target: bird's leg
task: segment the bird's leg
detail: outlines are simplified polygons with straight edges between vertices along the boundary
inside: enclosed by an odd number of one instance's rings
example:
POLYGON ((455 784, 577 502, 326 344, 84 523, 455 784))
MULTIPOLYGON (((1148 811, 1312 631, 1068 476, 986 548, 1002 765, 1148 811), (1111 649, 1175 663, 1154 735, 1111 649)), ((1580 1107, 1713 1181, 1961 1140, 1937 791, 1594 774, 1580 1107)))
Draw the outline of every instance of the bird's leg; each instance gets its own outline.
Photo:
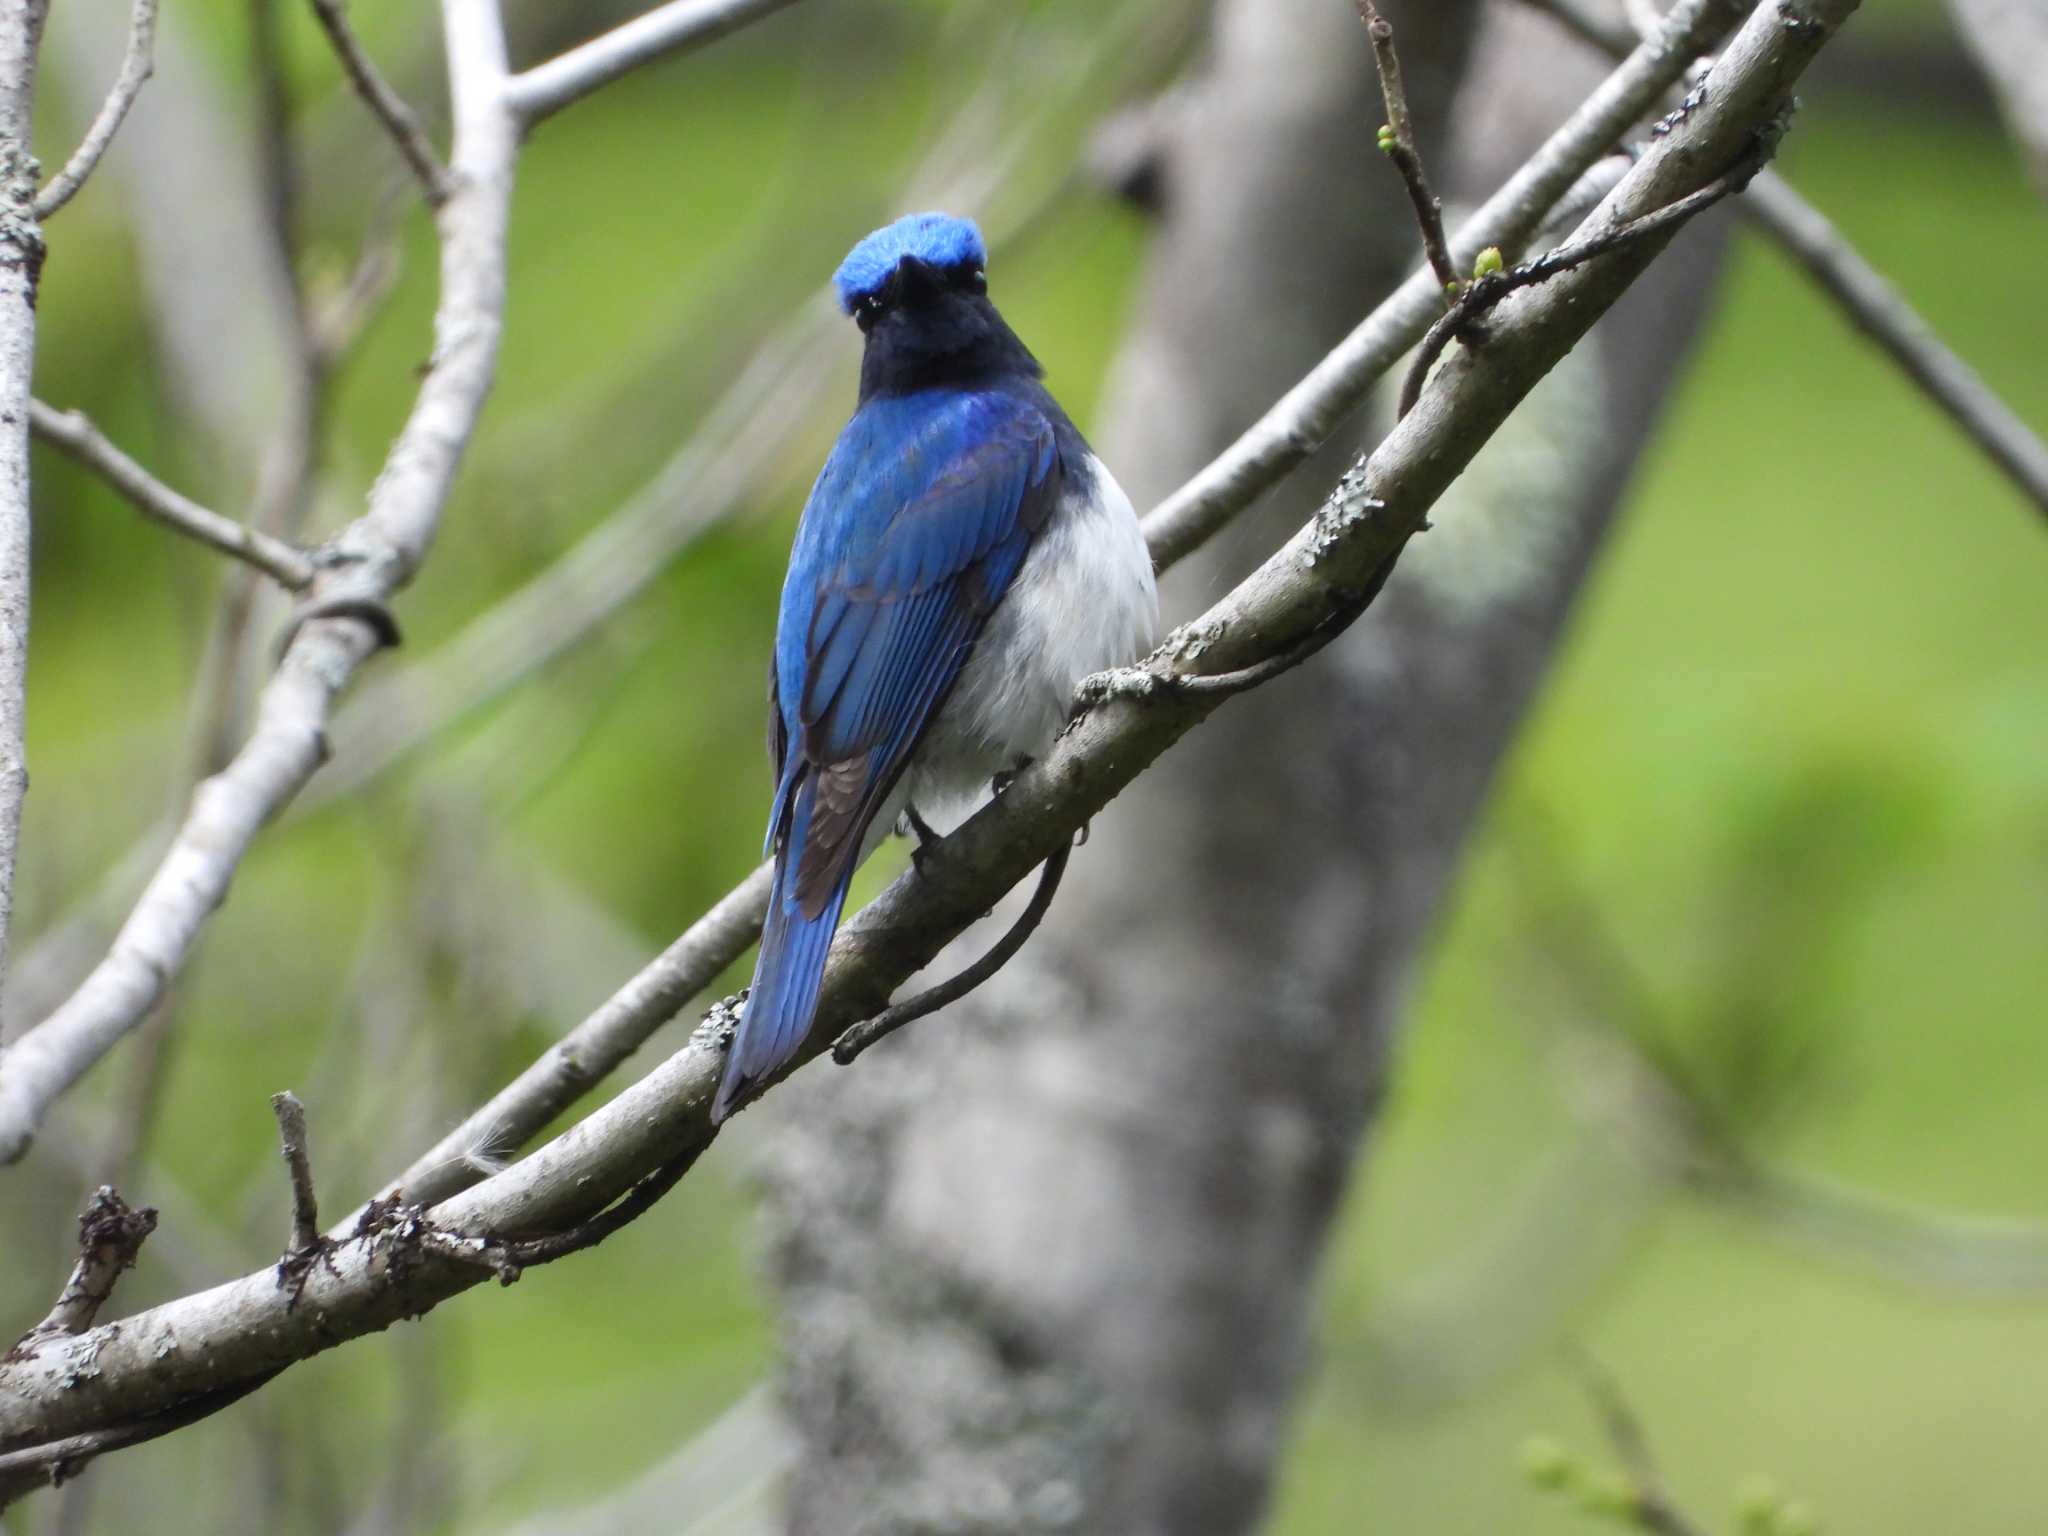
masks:
POLYGON ((898 835, 914 835, 917 840, 911 854, 912 866, 922 875, 932 846, 940 840, 940 834, 926 822, 913 805, 907 803, 898 821, 898 835))
POLYGON ((1009 769, 997 771, 991 778, 990 783, 991 794, 998 797, 1004 794, 1017 776, 1032 765, 1034 759, 1026 755, 1019 755, 1009 769))

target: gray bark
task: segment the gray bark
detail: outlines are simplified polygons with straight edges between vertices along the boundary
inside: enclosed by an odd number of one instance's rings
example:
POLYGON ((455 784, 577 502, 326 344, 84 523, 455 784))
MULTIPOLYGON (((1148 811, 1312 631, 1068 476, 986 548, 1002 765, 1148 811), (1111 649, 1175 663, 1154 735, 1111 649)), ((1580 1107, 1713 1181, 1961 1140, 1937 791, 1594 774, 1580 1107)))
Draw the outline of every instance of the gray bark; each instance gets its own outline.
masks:
POLYGON ((4 974, 10 929, 17 840, 28 781, 25 746, 25 688, 29 619, 30 537, 29 406, 34 354, 36 291, 45 247, 35 211, 38 171, 30 144, 38 52, 46 10, 44 0, 9 5, 0 20, 0 974, 4 974))
MULTIPOLYGON (((788 1084, 765 1169, 785 1327, 788 1404, 803 1444, 790 1501, 793 1532, 1024 1531, 1245 1532, 1263 1512, 1302 1366, 1322 1245, 1380 1091, 1409 967, 1494 768, 1518 724, 1704 300, 1717 241, 1690 237, 1548 390, 1534 427, 1490 451, 1367 619, 1305 671, 1234 704, 1096 827, 1048 924, 1022 958, 971 1004, 892 1043, 870 1069, 788 1084)), ((1219 7, 1213 63, 1175 124, 1160 173, 1166 209, 1100 445, 1142 508, 1212 456, 1414 264, 1419 247, 1397 183, 1370 142, 1381 113, 1367 48, 1348 7, 1232 0, 1219 7)), ((1468 128, 1461 180, 1489 188, 1585 92, 1595 69, 1516 14, 1493 17, 1459 121, 1468 128)), ((1425 156, 1443 143, 1451 85, 1476 6, 1392 4, 1425 156)), ((1303 521, 1344 457, 1340 447, 1190 563, 1180 593, 1208 594, 1303 521)))

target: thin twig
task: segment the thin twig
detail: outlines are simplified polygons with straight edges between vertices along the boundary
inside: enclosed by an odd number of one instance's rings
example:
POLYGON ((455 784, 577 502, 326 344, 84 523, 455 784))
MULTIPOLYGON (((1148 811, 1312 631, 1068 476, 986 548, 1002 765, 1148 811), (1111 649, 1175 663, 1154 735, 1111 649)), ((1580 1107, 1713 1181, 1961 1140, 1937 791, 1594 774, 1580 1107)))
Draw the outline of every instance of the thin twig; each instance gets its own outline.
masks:
POLYGON ((321 1240, 317 1214, 317 1200, 310 1164, 304 1106, 294 1093, 285 1091, 273 1095, 271 1101, 280 1134, 281 1155, 287 1165, 293 1201, 291 1255, 303 1255, 317 1248, 321 1240))
POLYGON ((510 82, 513 107, 529 125, 557 112, 624 74, 656 58, 706 44, 747 23, 790 4, 794 0, 673 0, 549 61, 520 73, 510 82))
POLYGON ((1749 184, 1757 169, 1752 162, 1654 212, 1558 247, 1538 258, 1511 269, 1487 274, 1468 286, 1445 315, 1431 326, 1418 348, 1399 395, 1398 416, 1405 417, 1418 401, 1429 373, 1451 339, 1516 290, 1540 284, 1599 257, 1662 234, 1749 184))
POLYGON ((2043 516, 2048 516, 2048 443, 2021 419, 1821 214, 1781 177, 1767 172, 1754 182, 1740 205, 1839 307, 1852 324, 1885 351, 1938 408, 1956 424, 2043 516))
POLYGON ((649 1210, 693 1167, 708 1141, 690 1147, 643 1177, 621 1198, 601 1212, 558 1233, 531 1239, 473 1238, 435 1228, 424 1234, 425 1247, 445 1257, 491 1270, 505 1286, 517 1281, 525 1269, 543 1265, 596 1246, 649 1210))
MULTIPOLYGON (((1814 206, 1772 168, 1762 170, 1737 206, 1745 217, 1772 240, 1837 305, 1853 325, 1893 358, 1912 382, 1971 439, 2044 516, 2048 516, 2048 443, 1995 394, 1977 373, 1814 206)), ((1596 16, 1578 0, 1524 0, 1525 4, 1551 17, 1584 42, 1616 58, 1627 54, 1632 45, 1629 25, 1596 16)))
POLYGON ((355 91, 384 126, 421 186, 428 205, 438 208, 450 195, 452 184, 449 169, 442 164, 416 115, 382 76, 361 45, 347 19, 344 0, 311 0, 312 9, 329 39, 355 91))
POLYGON ((1430 187, 1419 153, 1394 40, 1394 29, 1370 0, 1358 0, 1358 9, 1371 41, 1388 121, 1377 142, 1398 170, 1416 215, 1427 261, 1447 295, 1455 296, 1464 284, 1450 254, 1442 214, 1442 203, 1430 187))
POLYGON ((106 438, 82 411, 58 411, 40 400, 31 399, 30 425, 34 435, 100 475, 145 516, 218 552, 250 564, 290 590, 301 590, 312 582, 317 572, 312 558, 298 547, 203 507, 158 480, 106 438))
POLYGON ((62 168, 36 195, 33 212, 38 220, 46 220, 73 197, 97 165, 154 68, 154 37, 159 0, 133 0, 125 56, 113 87, 76 150, 62 168))
MULTIPOLYGON (((1414 347, 1443 308, 1443 289, 1432 272, 1418 271, 1370 314, 1305 377, 1226 449, 1146 516, 1145 531, 1157 567, 1162 569, 1201 543, 1284 474, 1319 449, 1383 375, 1414 347)), ((1551 137, 1461 227, 1452 243, 1454 265, 1468 265, 1489 245, 1515 256, 1577 180, 1682 78, 1693 58, 1713 46, 1750 7, 1736 0, 1683 0, 1668 20, 1664 40, 1636 48, 1551 137)))
POLYGON ((157 1226, 158 1214, 154 1208, 131 1209, 110 1184, 97 1188, 79 1218, 79 1254, 66 1285, 48 1315, 17 1342, 8 1358, 25 1352, 54 1337, 79 1334, 91 1327, 101 1306, 107 1301, 121 1273, 135 1264, 140 1248, 157 1226))
POLYGON ((845 1066, 888 1035, 965 997, 1002 969, 1019 951, 1047 914, 1071 854, 1071 845, 1062 845, 1046 860, 1030 902, 1011 927, 984 955, 953 977, 846 1029, 833 1044, 831 1052, 834 1062, 845 1066))
POLYGON ((1625 1514, 1640 1528, 1657 1536, 1706 1536, 1706 1530, 1675 1504, 1663 1480, 1646 1430, 1613 1377, 1584 1349, 1573 1349, 1570 1357, 1628 1479, 1631 1503, 1625 1514))

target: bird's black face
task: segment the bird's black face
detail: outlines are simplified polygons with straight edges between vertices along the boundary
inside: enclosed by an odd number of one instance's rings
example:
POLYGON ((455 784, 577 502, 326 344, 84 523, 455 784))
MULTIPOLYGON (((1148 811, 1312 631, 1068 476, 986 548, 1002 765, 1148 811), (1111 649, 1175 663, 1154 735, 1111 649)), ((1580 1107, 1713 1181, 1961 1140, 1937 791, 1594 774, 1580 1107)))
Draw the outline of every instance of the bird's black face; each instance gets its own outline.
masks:
POLYGON ((861 296, 852 305, 853 317, 866 338, 862 375, 862 398, 881 392, 904 393, 1015 369, 1037 376, 1037 365, 988 299, 985 271, 971 260, 942 266, 906 255, 880 286, 861 296))
POLYGON ((986 300, 986 273, 977 263, 966 261, 940 267, 914 256, 904 257, 880 288, 860 297, 852 312, 862 333, 872 335, 877 327, 893 320, 910 324, 948 323, 950 313, 977 299, 986 300))

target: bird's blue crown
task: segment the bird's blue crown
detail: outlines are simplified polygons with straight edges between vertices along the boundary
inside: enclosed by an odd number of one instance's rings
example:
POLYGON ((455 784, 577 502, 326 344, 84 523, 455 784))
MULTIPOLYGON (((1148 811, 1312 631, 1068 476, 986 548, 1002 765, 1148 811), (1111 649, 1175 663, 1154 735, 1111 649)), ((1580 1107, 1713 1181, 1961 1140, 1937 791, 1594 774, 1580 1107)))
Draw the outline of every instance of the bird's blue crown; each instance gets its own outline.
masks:
POLYGON ((936 212, 907 215, 866 236, 851 251, 835 273, 834 281, 843 310, 852 314, 859 300, 881 288, 904 258, 914 256, 941 269, 969 262, 979 267, 986 263, 986 248, 978 227, 971 221, 936 212))

